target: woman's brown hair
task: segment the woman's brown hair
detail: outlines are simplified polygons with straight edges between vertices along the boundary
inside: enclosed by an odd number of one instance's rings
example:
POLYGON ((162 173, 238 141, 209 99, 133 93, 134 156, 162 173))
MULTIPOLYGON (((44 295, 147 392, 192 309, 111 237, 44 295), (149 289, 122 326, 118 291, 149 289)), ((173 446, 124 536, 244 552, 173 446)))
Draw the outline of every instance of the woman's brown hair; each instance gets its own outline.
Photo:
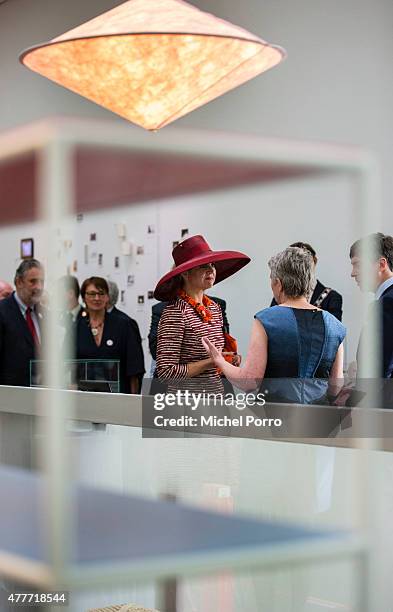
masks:
POLYGON ((109 290, 107 282, 104 278, 92 276, 84 281, 81 287, 81 288, 80 292, 83 300, 85 300, 85 296, 87 288, 90 285, 94 285, 97 289, 102 291, 106 294, 108 295, 109 294, 109 290))

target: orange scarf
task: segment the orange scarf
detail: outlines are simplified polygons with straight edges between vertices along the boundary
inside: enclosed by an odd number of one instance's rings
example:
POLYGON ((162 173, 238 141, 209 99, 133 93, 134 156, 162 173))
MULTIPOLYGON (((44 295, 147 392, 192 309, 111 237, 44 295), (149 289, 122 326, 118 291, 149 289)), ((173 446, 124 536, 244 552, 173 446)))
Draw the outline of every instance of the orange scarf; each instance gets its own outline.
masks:
MULTIPOLYGON (((212 314, 209 308, 213 303, 213 301, 205 295, 203 295, 203 303, 201 304, 197 302, 183 290, 181 288, 176 295, 182 299, 190 305, 204 322, 210 322, 212 319, 212 314)), ((223 351, 232 353, 234 354, 224 355, 224 359, 228 362, 232 364, 233 356, 237 354, 237 343, 236 339, 226 332, 224 332, 224 346, 223 351)), ((221 375, 221 370, 217 367, 217 372, 221 375)))
POLYGON ((212 313, 208 308, 214 303, 205 294, 203 297, 202 304, 197 302, 182 289, 180 289, 177 295, 191 306, 202 320, 203 322, 208 323, 212 321, 212 313))

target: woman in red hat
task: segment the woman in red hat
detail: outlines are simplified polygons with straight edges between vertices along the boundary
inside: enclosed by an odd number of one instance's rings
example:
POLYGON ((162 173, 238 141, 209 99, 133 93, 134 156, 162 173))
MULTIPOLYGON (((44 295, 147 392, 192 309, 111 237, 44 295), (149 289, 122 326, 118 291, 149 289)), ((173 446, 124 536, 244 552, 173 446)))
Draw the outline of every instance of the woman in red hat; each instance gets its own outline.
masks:
POLYGON ((202 337, 208 337, 219 350, 224 349, 224 339, 222 313, 220 307, 205 295, 205 291, 236 272, 248 263, 251 259, 242 253, 234 251, 213 251, 201 235, 188 238, 175 247, 172 253, 175 264, 174 268, 159 281, 153 296, 160 301, 169 301, 161 318, 158 331, 157 360, 157 373, 160 380, 168 383, 168 391, 191 387, 195 390, 216 393, 223 393, 223 386, 217 369, 212 359, 202 344, 202 337), (191 386, 189 379, 193 379, 191 386))

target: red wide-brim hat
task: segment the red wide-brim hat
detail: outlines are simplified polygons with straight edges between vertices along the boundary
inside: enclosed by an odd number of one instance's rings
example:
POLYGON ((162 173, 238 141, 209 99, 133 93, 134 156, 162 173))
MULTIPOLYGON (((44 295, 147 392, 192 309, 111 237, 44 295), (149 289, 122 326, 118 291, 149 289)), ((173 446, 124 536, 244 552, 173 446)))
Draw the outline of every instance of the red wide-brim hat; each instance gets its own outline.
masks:
POLYGON ((205 240, 200 234, 189 238, 180 243, 173 249, 172 254, 175 263, 175 267, 162 277, 155 288, 154 295, 155 299, 162 301, 168 301, 176 297, 176 294, 179 287, 177 280, 178 275, 203 264, 214 263, 216 268, 216 275, 215 284, 227 278, 235 273, 250 262, 250 258, 246 255, 240 252, 234 251, 213 251, 205 240))

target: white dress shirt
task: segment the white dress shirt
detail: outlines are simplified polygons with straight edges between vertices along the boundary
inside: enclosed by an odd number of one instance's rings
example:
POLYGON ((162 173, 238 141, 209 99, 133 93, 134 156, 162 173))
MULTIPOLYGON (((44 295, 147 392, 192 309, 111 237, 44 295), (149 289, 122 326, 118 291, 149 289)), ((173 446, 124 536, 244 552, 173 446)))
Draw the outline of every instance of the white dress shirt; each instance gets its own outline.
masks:
POLYGON ((377 289, 375 293, 375 299, 378 300, 380 299, 382 295, 389 287, 393 285, 393 276, 392 276, 381 284, 377 289))

